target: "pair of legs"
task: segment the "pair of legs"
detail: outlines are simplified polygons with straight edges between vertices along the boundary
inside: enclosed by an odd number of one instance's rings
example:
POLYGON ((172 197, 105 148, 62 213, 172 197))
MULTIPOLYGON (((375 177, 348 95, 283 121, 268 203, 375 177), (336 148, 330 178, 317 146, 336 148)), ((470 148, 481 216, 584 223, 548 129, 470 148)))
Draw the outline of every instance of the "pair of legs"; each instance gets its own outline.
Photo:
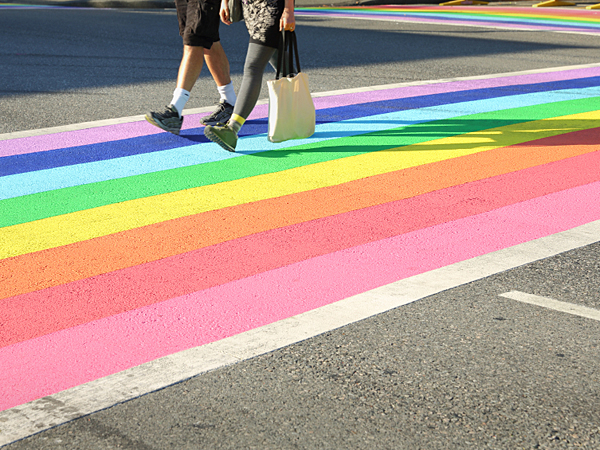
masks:
POLYGON ((178 135, 183 123, 182 111, 190 97, 190 93, 202 70, 205 61, 208 68, 217 86, 221 99, 215 112, 209 116, 200 119, 203 124, 214 124, 227 122, 233 111, 233 106, 236 102, 236 96, 230 76, 229 63, 220 41, 212 43, 209 50, 201 46, 184 45, 182 59, 179 67, 176 86, 171 102, 164 112, 149 112, 145 117, 148 122, 164 130, 178 135))
POLYGON ((244 72, 242 81, 233 113, 227 124, 223 127, 206 126, 205 131, 205 135, 211 140, 215 142, 228 151, 234 151, 237 143, 237 134, 257 103, 261 91, 264 72, 268 63, 276 64, 277 56, 277 49, 269 46, 251 42, 248 47, 244 68, 244 72))
POLYGON ((239 100, 236 104, 233 112, 237 117, 241 117, 245 121, 252 111, 256 104, 260 95, 263 79, 264 72, 269 61, 275 66, 277 59, 277 49, 260 44, 254 43, 250 43, 248 49, 244 67, 243 77, 238 96, 239 100))
POLYGON ((294 0, 253 0, 242 2, 244 20, 250 36, 250 41, 244 67, 244 75, 232 116, 224 126, 207 126, 204 132, 207 137, 229 151, 235 151, 238 138, 238 133, 257 102, 262 85, 263 74, 268 63, 276 55, 283 30, 294 30, 295 25, 294 10, 294 0))
POLYGON ((206 64, 212 76, 218 87, 226 86, 231 83, 229 62, 220 41, 214 43, 209 50, 199 46, 184 45, 182 59, 179 68, 176 87, 191 91, 202 70, 204 61, 206 59, 206 64))
POLYGON ((215 123, 221 121, 225 122, 231 114, 236 97, 231 80, 229 62, 220 41, 212 43, 210 49, 200 46, 184 45, 182 59, 179 68, 176 87, 171 104, 177 111, 180 117, 184 107, 188 100, 192 89, 202 70, 204 60, 217 86, 221 100, 219 107, 212 116, 203 119, 204 123, 215 123), (227 119, 222 118, 225 111, 227 119))
POLYGON ((215 124, 227 121, 232 113, 236 98, 229 72, 229 62, 220 42, 219 31, 220 20, 219 15, 220 0, 175 0, 180 34, 183 40, 183 54, 178 73, 176 87, 173 93, 172 101, 163 112, 151 112, 146 115, 146 120, 157 127, 175 134, 179 134, 183 121, 182 112, 190 96, 190 92, 201 72, 205 60, 218 89, 221 99, 217 109, 211 116, 200 119, 203 124, 211 123, 215 124))

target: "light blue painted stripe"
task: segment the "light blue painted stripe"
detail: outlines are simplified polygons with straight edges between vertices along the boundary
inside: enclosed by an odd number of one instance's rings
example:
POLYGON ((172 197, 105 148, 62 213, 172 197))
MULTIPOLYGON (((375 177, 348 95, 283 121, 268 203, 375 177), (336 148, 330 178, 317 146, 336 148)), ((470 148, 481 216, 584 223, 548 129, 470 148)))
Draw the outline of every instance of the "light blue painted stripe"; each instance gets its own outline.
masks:
POLYGON ((205 143, 157 152, 19 174, 11 175, 0 178, 0 200, 74 186, 217 161, 259 152, 284 149, 328 140, 386 130, 402 126, 506 109, 600 96, 600 86, 591 88, 559 90, 443 105, 358 118, 319 125, 313 137, 300 141, 290 141, 278 144, 268 142, 266 134, 262 134, 241 138, 237 147, 245 149, 237 153, 226 152, 214 143, 205 143))

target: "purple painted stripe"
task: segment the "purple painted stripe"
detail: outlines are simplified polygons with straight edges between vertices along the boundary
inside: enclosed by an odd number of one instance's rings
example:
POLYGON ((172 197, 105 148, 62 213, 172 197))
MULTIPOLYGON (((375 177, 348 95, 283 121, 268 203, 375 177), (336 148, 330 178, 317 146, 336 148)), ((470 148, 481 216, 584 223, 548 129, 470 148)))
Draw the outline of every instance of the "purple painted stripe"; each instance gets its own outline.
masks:
MULTIPOLYGON (((528 74, 495 78, 476 79, 403 87, 314 98, 316 108, 320 109, 353 105, 362 103, 445 93, 476 89, 505 86, 566 80, 596 76, 600 75, 600 67, 593 67, 552 72, 528 74)), ((59 133, 0 141, 0 157, 59 149, 112 141, 156 134, 156 129, 144 121, 133 122, 59 133)), ((257 105, 249 119, 263 118, 267 116, 268 105, 257 105)), ((189 115, 184 122, 184 129, 198 127, 198 119, 205 114, 189 115)))

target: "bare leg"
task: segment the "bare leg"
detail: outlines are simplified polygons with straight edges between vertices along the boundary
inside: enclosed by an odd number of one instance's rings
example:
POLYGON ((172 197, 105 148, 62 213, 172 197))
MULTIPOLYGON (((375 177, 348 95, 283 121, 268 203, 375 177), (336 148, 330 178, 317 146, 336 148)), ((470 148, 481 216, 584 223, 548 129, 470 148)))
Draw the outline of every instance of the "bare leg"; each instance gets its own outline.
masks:
POLYGON ((184 45, 183 55, 179 69, 176 87, 190 91, 191 91, 202 70, 205 52, 204 47, 196 47, 184 45))
POLYGON ((210 50, 205 50, 204 57, 208 68, 213 78, 218 86, 226 86, 231 82, 230 73, 230 67, 228 59, 220 42, 214 42, 210 50))

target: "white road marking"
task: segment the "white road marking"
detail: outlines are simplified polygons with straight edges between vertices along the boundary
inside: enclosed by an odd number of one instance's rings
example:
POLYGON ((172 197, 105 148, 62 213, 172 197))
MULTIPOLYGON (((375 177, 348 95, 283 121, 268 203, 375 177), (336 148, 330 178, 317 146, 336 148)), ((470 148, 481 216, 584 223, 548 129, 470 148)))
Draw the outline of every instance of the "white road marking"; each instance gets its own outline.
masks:
POLYGON ((556 311, 570 314, 582 317, 600 321, 600 310, 570 303, 558 301, 550 298, 516 291, 512 291, 500 295, 500 296, 521 302, 546 308, 556 311))
POLYGON ((311 311, 219 341, 164 357, 141 365, 4 411, 0 412, 0 447, 67 422, 160 389, 212 370, 267 353, 430 296, 510 269, 599 241, 600 220, 559 233, 504 249, 401 280, 311 311))
MULTIPOLYGON (((370 92, 405 87, 473 80, 478 80, 535 74, 600 67, 600 63, 587 64, 528 70, 513 72, 450 78, 390 84, 339 90, 315 93, 311 93, 312 98, 366 92, 370 92)), ((40 129, 26 130, 8 133, 0 134, 0 141, 14 139, 73 131, 105 126, 136 122, 144 120, 144 115, 138 115, 126 117, 93 121, 75 124, 40 129)), ((215 106, 204 107, 184 110, 184 115, 188 115, 212 112, 215 106)), ((266 98, 257 102, 257 105, 269 103, 266 98)))

